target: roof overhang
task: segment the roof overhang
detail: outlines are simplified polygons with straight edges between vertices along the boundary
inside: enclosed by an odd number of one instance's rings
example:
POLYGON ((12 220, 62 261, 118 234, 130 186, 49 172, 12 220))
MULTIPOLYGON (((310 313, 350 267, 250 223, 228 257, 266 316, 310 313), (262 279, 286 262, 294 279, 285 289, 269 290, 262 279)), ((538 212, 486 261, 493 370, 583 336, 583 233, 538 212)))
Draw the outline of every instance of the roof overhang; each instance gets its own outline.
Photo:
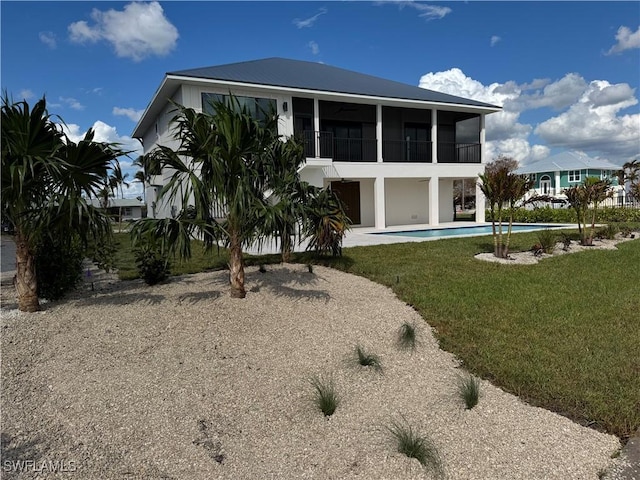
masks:
POLYGON ((316 97, 320 99, 329 101, 333 100, 342 101, 346 99, 354 103, 380 103, 386 106, 395 106, 408 108, 445 109, 449 111, 474 112, 481 114, 488 114, 501 111, 502 107, 488 105, 484 106, 468 105, 453 103, 391 97, 384 97, 341 92, 326 91, 248 83, 167 74, 148 105, 133 132, 132 138, 141 138, 151 126, 157 117, 165 107, 167 102, 173 97, 180 86, 186 84, 208 86, 226 87, 230 90, 241 88, 256 89, 284 94, 316 97))

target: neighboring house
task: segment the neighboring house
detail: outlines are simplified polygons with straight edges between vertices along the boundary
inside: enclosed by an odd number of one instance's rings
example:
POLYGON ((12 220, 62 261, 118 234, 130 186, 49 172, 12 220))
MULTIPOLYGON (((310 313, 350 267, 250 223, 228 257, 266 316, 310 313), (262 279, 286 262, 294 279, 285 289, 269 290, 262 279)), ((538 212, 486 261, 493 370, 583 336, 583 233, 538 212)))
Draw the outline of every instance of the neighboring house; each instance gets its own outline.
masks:
POLYGON ((562 197, 565 189, 581 183, 588 177, 607 178, 611 179, 614 190, 614 198, 618 196, 623 190, 619 185, 615 173, 622 168, 606 160, 593 159, 581 152, 567 151, 521 167, 515 171, 519 174, 529 174, 534 180, 534 186, 529 196, 538 195, 547 195, 553 197, 562 197))
MULTIPOLYGON (((146 204, 140 200, 134 199, 124 199, 109 197, 109 202, 107 210, 108 214, 113 218, 118 220, 121 213, 122 217, 121 221, 136 220, 143 218, 143 213, 146 209, 146 204)), ((102 207, 100 199, 91 199, 92 206, 102 207)))
MULTIPOLYGON (((382 229, 390 225, 432 224, 453 221, 453 181, 465 178, 475 178, 484 171, 485 115, 499 111, 500 107, 317 63, 277 58, 259 60, 167 73, 133 132, 133 137, 141 139, 145 154, 158 145, 176 147, 169 124, 174 106, 171 101, 201 111, 207 109, 212 99, 218 100, 231 93, 251 108, 275 108, 279 116, 279 132, 283 137, 298 136, 304 141, 306 160, 300 171, 301 179, 319 187, 331 187, 341 197, 354 224, 382 229)), ((147 186, 148 216, 165 217, 175 215, 183 206, 159 202, 157 195, 171 174, 165 170, 162 175, 152 175, 147 186)), ((477 221, 484 222, 484 196, 477 192, 477 221)))

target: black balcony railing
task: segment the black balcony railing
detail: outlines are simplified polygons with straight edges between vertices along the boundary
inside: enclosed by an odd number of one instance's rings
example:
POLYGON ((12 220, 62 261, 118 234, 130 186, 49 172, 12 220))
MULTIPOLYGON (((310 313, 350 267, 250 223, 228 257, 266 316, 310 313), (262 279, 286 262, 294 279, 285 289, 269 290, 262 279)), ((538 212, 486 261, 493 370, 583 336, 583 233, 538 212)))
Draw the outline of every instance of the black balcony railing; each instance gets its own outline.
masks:
POLYGON ((438 163, 481 163, 481 145, 478 143, 462 143, 438 142, 438 163))
POLYGON ((397 141, 391 140, 387 140, 383 142, 383 157, 385 162, 403 162, 432 163, 432 142, 428 141, 407 141, 401 140, 397 141))
MULTIPOLYGON (((335 161, 358 162, 377 162, 377 139, 343 138, 336 137, 330 132, 304 131, 303 136, 305 158, 326 158, 335 161)), ((384 140, 383 145, 383 157, 385 162, 432 163, 432 142, 426 141, 384 140)), ((466 143, 438 142, 438 163, 481 163, 481 145, 477 143, 466 143)))

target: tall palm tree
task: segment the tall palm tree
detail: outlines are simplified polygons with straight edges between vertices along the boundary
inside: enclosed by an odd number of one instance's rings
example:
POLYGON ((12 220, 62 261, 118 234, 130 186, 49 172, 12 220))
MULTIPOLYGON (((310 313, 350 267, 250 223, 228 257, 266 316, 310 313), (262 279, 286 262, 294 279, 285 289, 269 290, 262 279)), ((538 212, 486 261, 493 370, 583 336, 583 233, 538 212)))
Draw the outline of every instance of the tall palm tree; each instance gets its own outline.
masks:
POLYGON ((197 237, 203 239, 208 249, 217 246, 219 241, 229 248, 230 295, 236 298, 245 298, 244 281, 243 248, 256 243, 260 244, 265 238, 263 224, 271 206, 266 197, 269 173, 266 166, 273 142, 280 141, 277 135, 277 115, 269 114, 261 121, 254 119, 247 108, 241 105, 235 97, 229 96, 226 101, 213 103, 213 113, 197 112, 192 108, 176 105, 177 112, 172 121, 178 146, 176 150, 163 146, 158 146, 151 156, 151 162, 171 169, 174 173, 159 195, 184 206, 182 211, 176 218, 144 221, 134 226, 133 235, 140 238, 151 230, 160 240, 161 246, 178 253, 182 257, 190 257, 190 239, 197 237), (214 206, 220 206, 226 215, 223 219, 215 219, 214 206))
POLYGON ((117 165, 117 158, 122 152, 112 145, 94 141, 94 132, 90 129, 77 144, 67 138, 52 120, 46 108, 46 101, 44 97, 31 108, 26 101, 13 103, 5 93, 2 99, 1 115, 2 215, 15 226, 16 262, 17 273, 15 282, 19 309, 23 311, 35 311, 40 308, 37 292, 37 273, 35 269, 37 246, 44 236, 69 236, 76 233, 86 244, 89 240, 99 241, 110 236, 111 231, 108 219, 101 211, 90 204, 88 198, 95 197, 103 185, 109 169, 117 165))

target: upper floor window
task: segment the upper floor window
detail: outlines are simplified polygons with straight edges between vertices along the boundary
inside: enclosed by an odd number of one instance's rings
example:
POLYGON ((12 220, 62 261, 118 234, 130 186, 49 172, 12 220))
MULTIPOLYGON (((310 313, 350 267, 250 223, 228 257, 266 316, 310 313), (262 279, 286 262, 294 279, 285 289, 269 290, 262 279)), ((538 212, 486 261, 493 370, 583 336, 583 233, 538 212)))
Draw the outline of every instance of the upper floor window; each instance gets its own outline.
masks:
MULTIPOLYGON (((259 121, 263 121, 271 115, 276 114, 276 100, 272 99, 254 97, 236 96, 235 98, 238 102, 240 108, 246 108, 252 117, 259 121)), ((216 94, 212 93, 201 93, 203 112, 210 114, 215 114, 214 103, 219 102, 225 102, 229 100, 229 95, 216 94)))
POLYGON ((579 182, 581 181, 581 174, 580 170, 574 170, 568 172, 568 181, 572 183, 579 182))

